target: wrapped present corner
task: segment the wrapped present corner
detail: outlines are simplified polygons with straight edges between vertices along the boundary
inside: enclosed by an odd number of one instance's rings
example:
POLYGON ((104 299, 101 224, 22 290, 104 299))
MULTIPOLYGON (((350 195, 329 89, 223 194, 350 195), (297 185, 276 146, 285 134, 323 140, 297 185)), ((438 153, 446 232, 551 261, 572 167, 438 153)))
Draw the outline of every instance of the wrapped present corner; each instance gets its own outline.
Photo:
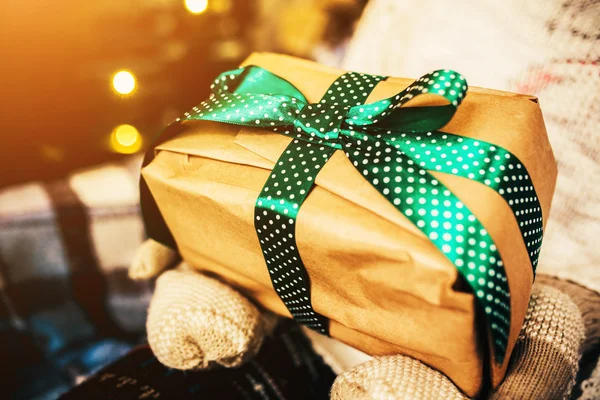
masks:
POLYGON ((435 71, 415 81, 339 71, 307 61, 273 54, 253 54, 241 68, 221 75, 214 83, 212 96, 167 128, 153 149, 147 154, 141 182, 143 210, 149 236, 178 249, 185 261, 199 270, 220 277, 266 309, 288 317, 373 355, 398 354, 410 355, 443 372, 468 395, 476 395, 488 378, 494 388, 501 382, 525 315, 545 224, 548 217, 557 171, 539 107, 534 97, 474 88, 468 91, 465 79, 453 70, 435 71))

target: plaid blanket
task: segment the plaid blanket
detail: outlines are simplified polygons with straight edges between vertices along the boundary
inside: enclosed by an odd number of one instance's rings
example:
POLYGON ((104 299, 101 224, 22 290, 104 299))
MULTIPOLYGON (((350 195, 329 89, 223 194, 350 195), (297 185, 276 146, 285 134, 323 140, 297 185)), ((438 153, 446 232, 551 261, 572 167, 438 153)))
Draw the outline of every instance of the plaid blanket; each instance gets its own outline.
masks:
POLYGON ((115 359, 143 340, 146 312, 152 289, 150 284, 132 282, 127 277, 127 269, 135 252, 145 238, 140 216, 137 183, 141 160, 135 156, 119 164, 112 164, 72 174, 64 180, 46 183, 30 183, 0 190, 0 366, 3 372, 0 376, 1 393, 11 393, 13 398, 55 398, 79 380, 115 359))
POLYGON ((168 397, 196 397, 199 386, 205 396, 208 389, 214 398, 277 398, 284 392, 286 398, 327 398, 335 374, 312 349, 309 341, 291 320, 281 325, 276 336, 269 339, 257 358, 241 369, 191 374, 168 369, 157 363, 147 345, 131 352, 132 347, 145 342, 144 334, 147 309, 153 288, 153 283, 134 282, 127 277, 127 270, 138 248, 145 238, 139 208, 138 181, 141 159, 135 157, 118 164, 111 164, 75 173, 64 180, 46 183, 30 183, 0 190, 0 371, 0 393, 14 399, 55 399, 62 395, 66 398, 127 398, 139 396, 154 398, 160 393, 168 397), (67 391, 92 375, 89 379, 72 391, 67 391))

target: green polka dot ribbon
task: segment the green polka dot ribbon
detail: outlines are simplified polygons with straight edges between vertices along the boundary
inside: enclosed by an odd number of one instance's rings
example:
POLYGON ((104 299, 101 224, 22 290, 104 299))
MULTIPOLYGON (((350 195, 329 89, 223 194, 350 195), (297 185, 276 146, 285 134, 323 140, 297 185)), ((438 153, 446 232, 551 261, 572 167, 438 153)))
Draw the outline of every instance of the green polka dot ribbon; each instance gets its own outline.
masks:
POLYGON ((438 70, 423 76, 395 96, 368 104, 363 104, 375 86, 386 77, 349 72, 339 77, 318 103, 311 104, 291 83, 257 66, 249 66, 221 74, 213 83, 211 97, 184 115, 183 119, 216 121, 244 126, 260 127, 294 138, 275 165, 257 200, 255 208, 255 227, 274 288, 296 320, 322 333, 328 334, 328 319, 314 311, 311 301, 309 277, 300 257, 295 238, 298 211, 307 197, 320 170, 336 150, 343 151, 358 171, 391 203, 426 235, 429 239, 454 265, 473 291, 484 314, 492 337, 495 361, 501 363, 505 357, 510 329, 510 293, 503 262, 496 246, 483 225, 458 197, 427 171, 437 171, 467 178, 488 186, 502 196, 511 208, 521 231, 535 274, 542 238, 542 213, 535 190, 525 166, 510 152, 493 144, 439 131, 453 116, 467 92, 467 83, 461 75, 451 70, 438 70), (446 106, 402 107, 407 101, 426 93, 442 96, 447 102, 446 106))

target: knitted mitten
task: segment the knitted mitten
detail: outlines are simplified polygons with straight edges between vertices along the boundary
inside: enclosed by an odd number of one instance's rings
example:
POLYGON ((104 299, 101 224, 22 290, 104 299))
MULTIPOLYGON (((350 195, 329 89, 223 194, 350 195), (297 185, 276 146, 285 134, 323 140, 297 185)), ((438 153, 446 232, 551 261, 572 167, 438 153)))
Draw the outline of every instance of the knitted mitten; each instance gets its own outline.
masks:
POLYGON ((164 273, 158 278, 155 292, 150 305, 147 323, 147 331, 149 344, 159 361, 168 366, 179 369, 204 369, 216 365, 236 367, 256 354, 266 333, 273 325, 269 314, 265 313, 265 319, 252 303, 233 289, 215 279, 203 275, 193 270, 186 270, 183 265, 175 269, 164 273))
MULTIPOLYGON (((162 273, 157 280, 155 291, 150 304, 146 326, 149 344, 157 359, 166 366, 182 370, 195 369, 205 369, 217 365, 229 367, 237 367, 257 353, 265 335, 274 328, 277 318, 268 312, 261 313, 250 301, 233 289, 221 282, 191 269, 184 264, 180 264, 177 268, 162 273)), ((176 253, 164 246, 152 240, 148 240, 141 247, 130 269, 129 275, 135 279, 146 279, 159 274, 178 259, 176 253)))
MULTIPOLYGON (((256 353, 266 333, 270 331, 276 318, 260 311, 241 294, 217 280, 200 274, 181 265, 177 269, 165 272, 159 278, 150 307, 147 325, 149 343, 158 359, 167 366, 179 369, 203 369, 214 365, 239 366, 256 353)), ((539 275, 534 286, 525 322, 513 353, 506 379, 492 398, 497 399, 558 399, 568 397, 574 383, 580 356, 600 343, 600 295, 575 284, 539 275)), ((375 358, 341 374, 333 385, 331 395, 333 399, 462 399, 466 398, 444 375, 409 357, 397 355, 375 358)))
MULTIPOLYGON (((575 284, 540 275, 534 286, 524 325, 514 351, 505 381, 493 395, 492 399, 558 399, 567 398, 571 392, 578 369, 578 362, 581 355, 600 342, 600 296, 595 292, 583 288, 575 284)), ((401 356, 386 356, 375 358, 338 376, 332 388, 331 399, 467 399, 464 395, 442 374, 409 357, 401 356)))

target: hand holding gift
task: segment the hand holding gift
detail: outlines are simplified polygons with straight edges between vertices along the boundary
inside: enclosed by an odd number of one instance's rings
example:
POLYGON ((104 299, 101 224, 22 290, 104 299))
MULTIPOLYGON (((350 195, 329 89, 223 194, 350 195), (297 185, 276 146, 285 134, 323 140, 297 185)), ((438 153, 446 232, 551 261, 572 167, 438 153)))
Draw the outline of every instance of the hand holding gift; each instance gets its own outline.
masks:
MULTIPOLYGON (((220 366, 235 367, 248 360, 258 351, 264 336, 270 332, 277 318, 268 312, 262 312, 241 294, 221 282, 181 265, 175 269, 161 273, 178 258, 171 249, 149 239, 141 248, 129 273, 137 279, 147 279, 162 273, 157 282, 156 291, 151 304, 147 326, 149 343, 158 359, 167 366, 178 369, 207 369, 220 366)), ((595 316, 600 314, 600 299, 596 294, 573 283, 563 282, 551 277, 540 276, 534 285, 526 319, 513 353, 513 361, 504 382, 490 398, 496 399, 517 398, 563 398, 570 392, 576 372, 579 356, 592 348, 600 338, 594 330, 595 316)), ((337 378, 331 393, 333 399, 417 399, 424 398, 463 399, 467 398, 444 375, 409 357, 398 355, 378 357, 344 372, 337 378)))
POLYGON ((178 250, 185 262, 195 269, 215 275, 241 291, 259 305, 281 315, 290 315, 305 325, 373 355, 404 354, 420 360, 445 374, 467 394, 476 395, 489 377, 494 388, 501 382, 523 323, 557 171, 537 104, 534 98, 475 88, 466 99, 467 84, 460 74, 447 70, 434 71, 415 81, 330 70, 307 61, 261 53, 250 58, 244 68, 222 74, 213 84, 213 95, 167 129, 146 160, 141 183, 143 211, 150 237, 178 250), (483 372, 487 363, 492 377, 483 372))

